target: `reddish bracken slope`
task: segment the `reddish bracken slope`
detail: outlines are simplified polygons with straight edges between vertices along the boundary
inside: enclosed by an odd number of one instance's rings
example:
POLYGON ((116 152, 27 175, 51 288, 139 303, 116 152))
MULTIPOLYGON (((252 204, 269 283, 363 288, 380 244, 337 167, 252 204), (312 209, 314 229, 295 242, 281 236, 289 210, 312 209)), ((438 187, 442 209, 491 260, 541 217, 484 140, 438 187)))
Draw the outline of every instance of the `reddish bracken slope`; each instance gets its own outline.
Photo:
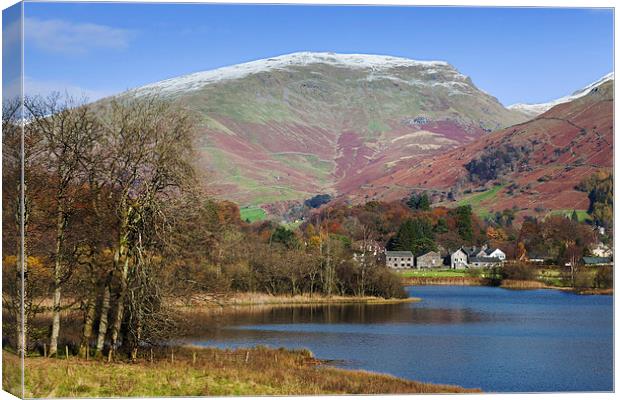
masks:
POLYGON ((392 172, 370 182, 358 190, 352 190, 349 194, 350 200, 357 201, 373 199, 392 200, 404 197, 415 189, 428 189, 458 192, 462 194, 465 189, 474 189, 482 184, 472 180, 465 165, 496 149, 511 147, 515 148, 524 147, 529 149, 527 156, 518 162, 513 169, 490 182, 482 182, 488 187, 498 183, 504 185, 503 189, 481 206, 490 211, 498 211, 515 206, 525 214, 535 214, 543 209, 552 210, 586 209, 589 203, 586 194, 575 190, 575 186, 584 178, 599 170, 610 170, 613 166, 613 80, 592 90, 588 95, 568 103, 558 105, 534 119, 479 138, 468 144, 437 156, 422 160, 404 161, 392 167, 392 172))

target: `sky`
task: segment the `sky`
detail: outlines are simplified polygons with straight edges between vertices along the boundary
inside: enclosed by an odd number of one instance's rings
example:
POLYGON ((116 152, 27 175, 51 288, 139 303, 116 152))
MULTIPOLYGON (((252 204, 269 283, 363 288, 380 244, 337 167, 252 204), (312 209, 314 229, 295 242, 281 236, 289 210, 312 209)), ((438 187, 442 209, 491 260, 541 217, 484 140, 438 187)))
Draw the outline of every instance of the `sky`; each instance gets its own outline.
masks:
MULTIPOLYGON (((175 76, 300 51, 322 51, 392 55, 421 60, 445 60, 472 79, 477 86, 495 96, 505 105, 521 102, 544 102, 572 93, 613 70, 613 10, 607 9, 418 7, 387 6, 235 5, 115 3, 53 3, 31 2, 24 5, 24 79, 26 93, 44 93, 57 90, 88 96, 91 100, 175 76)), ((12 25, 4 16, 3 37, 11 37, 12 25)), ((9 85, 4 74, 3 85, 9 85)))

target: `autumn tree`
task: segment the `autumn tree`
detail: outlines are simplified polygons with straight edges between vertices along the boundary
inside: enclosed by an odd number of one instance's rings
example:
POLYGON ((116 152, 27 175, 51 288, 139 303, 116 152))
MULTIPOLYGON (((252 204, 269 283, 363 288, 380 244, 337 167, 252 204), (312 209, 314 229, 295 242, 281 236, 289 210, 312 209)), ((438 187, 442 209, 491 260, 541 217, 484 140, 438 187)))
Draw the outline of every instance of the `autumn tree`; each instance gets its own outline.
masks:
POLYGON ((62 99, 59 94, 53 94, 46 98, 38 97, 28 99, 24 102, 30 118, 29 129, 36 129, 42 138, 43 166, 50 175, 53 188, 54 210, 52 214, 55 222, 55 243, 53 257, 53 291, 52 328, 50 338, 49 356, 57 355, 60 328, 61 295, 62 287, 72 270, 67 259, 66 238, 68 220, 73 211, 78 196, 71 192, 82 185, 86 180, 81 167, 96 149, 100 129, 90 107, 83 105, 69 97, 62 99))
POLYGON ((116 243, 114 247, 113 265, 119 276, 120 285, 117 303, 110 330, 111 351, 117 347, 127 299, 129 280, 137 278, 137 274, 147 270, 147 260, 144 256, 145 243, 160 233, 158 223, 166 220, 162 205, 187 185, 194 175, 190 160, 193 147, 193 128, 190 116, 184 112, 155 97, 145 97, 136 99, 116 99, 100 111, 103 130, 101 150, 105 152, 102 181, 111 195, 116 217, 116 243))

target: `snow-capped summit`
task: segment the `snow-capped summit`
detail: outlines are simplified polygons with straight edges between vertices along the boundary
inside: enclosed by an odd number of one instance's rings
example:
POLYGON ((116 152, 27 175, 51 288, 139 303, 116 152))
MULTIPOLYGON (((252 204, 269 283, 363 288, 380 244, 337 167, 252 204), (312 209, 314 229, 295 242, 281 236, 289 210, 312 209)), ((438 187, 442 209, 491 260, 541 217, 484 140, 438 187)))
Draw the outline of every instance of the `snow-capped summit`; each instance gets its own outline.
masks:
POLYGON ((586 95, 593 89, 610 80, 614 80, 614 73, 611 72, 598 80, 579 90, 570 95, 545 103, 530 104, 522 103, 514 104, 507 107, 509 109, 520 112, 529 117, 535 117, 547 111, 558 104, 566 103, 586 95))
POLYGON ((279 56, 190 74, 161 81, 135 89, 135 93, 147 93, 153 91, 168 93, 197 90, 206 85, 226 80, 237 79, 256 73, 275 70, 284 70, 288 68, 318 64, 325 64, 338 67, 354 69, 367 69, 372 72, 379 72, 401 67, 420 67, 423 74, 430 75, 439 72, 447 72, 454 81, 465 81, 467 77, 459 73, 445 61, 421 61, 398 57, 382 55, 360 54, 343 54, 328 52, 298 52, 279 56))

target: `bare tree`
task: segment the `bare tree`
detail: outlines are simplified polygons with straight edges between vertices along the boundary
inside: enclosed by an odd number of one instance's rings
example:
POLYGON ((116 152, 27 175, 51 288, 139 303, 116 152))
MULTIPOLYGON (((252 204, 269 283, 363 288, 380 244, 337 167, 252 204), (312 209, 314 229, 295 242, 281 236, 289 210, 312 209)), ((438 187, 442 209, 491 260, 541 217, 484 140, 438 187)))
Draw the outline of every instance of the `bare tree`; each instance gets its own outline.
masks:
POLYGON ((68 96, 64 99, 57 93, 46 98, 38 97, 26 99, 25 105, 30 117, 29 129, 36 129, 41 136, 45 160, 44 164, 47 171, 53 178, 55 207, 55 236, 53 284, 53 307, 52 328, 50 339, 49 356, 57 355, 60 326, 61 296, 62 287, 71 272, 71 268, 67 265, 65 244, 66 240, 67 222, 74 208, 76 196, 70 192, 83 183, 84 177, 80 170, 83 162, 93 151, 98 140, 99 130, 90 107, 83 105, 83 102, 78 102, 68 96))
MULTIPOLYGON (((106 151, 105 159, 106 183, 112 196, 117 222, 117 237, 113 261, 115 270, 119 272, 120 286, 116 310, 113 315, 110 334, 111 352, 118 346, 128 288, 131 269, 136 267, 135 260, 139 236, 131 234, 141 230, 137 225, 143 222, 140 217, 145 210, 157 208, 169 196, 179 190, 193 175, 193 170, 190 162, 193 145, 193 132, 191 118, 181 110, 172 108, 169 104, 155 97, 114 100, 102 110, 102 121, 105 133, 102 148, 106 151)), ((148 234, 155 233, 152 228, 148 234)))
POLYGON ((23 241, 23 224, 25 224, 26 210, 23 193, 23 138, 22 109, 20 99, 15 99, 4 101, 2 110, 3 174, 3 244, 5 249, 12 247, 15 251, 15 269, 10 269, 14 276, 5 276, 3 284, 3 308, 9 312, 10 321, 15 324, 15 344, 17 352, 21 355, 25 354, 27 331, 27 322, 24 318, 25 314, 25 281, 27 277, 27 264, 24 256, 23 241), (13 225, 13 229, 8 228, 13 225))

